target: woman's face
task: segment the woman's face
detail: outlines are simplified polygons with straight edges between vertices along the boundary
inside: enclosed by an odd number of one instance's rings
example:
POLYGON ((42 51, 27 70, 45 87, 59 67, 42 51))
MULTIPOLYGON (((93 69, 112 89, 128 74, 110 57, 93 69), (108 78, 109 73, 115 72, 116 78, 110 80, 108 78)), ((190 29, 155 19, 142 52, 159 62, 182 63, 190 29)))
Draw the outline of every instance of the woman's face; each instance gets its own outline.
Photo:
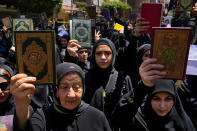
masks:
POLYGON ((59 92, 60 102, 61 104, 65 109, 72 110, 74 109, 80 104, 82 95, 83 93, 83 87, 82 78, 76 73, 72 73, 65 75, 60 81, 59 88, 59 92))
MULTIPOLYGON (((9 86, 7 85, 7 87, 0 87, 0 103, 2 103, 6 101, 8 99, 9 95, 9 86), (5 88, 5 90, 1 89, 4 88, 5 88)), ((0 86, 4 86, 7 84, 5 82, 9 82, 5 79, 6 78, 0 77, 0 86)))
POLYGON ((171 110, 174 104, 174 99, 172 95, 171 94, 162 92, 163 93, 156 93, 152 98, 151 102, 152 108, 156 113, 158 116, 166 116, 171 110))
POLYGON ((96 63, 100 68, 105 69, 109 67, 111 65, 113 57, 112 51, 110 47, 106 45, 100 45, 96 48, 95 55, 96 63))
POLYGON ((68 41, 64 38, 60 38, 62 48, 66 48, 68 43, 68 41))
POLYGON ((147 50, 142 57, 143 62, 144 61, 148 59, 149 57, 150 59, 150 50, 147 50))

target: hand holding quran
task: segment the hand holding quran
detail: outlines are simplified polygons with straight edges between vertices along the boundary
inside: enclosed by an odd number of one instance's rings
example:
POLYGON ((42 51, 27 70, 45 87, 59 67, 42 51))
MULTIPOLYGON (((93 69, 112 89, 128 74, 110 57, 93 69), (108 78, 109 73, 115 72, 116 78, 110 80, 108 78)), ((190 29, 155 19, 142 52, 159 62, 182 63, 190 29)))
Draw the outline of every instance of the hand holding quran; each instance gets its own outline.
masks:
POLYGON ((191 37, 191 33, 192 29, 188 27, 176 27, 170 28, 156 27, 154 28, 153 29, 151 47, 151 57, 157 59, 157 63, 161 64, 165 66, 163 71, 164 71, 167 73, 164 78, 169 79, 181 80, 185 79, 186 69, 188 59, 189 45, 190 47, 191 37))

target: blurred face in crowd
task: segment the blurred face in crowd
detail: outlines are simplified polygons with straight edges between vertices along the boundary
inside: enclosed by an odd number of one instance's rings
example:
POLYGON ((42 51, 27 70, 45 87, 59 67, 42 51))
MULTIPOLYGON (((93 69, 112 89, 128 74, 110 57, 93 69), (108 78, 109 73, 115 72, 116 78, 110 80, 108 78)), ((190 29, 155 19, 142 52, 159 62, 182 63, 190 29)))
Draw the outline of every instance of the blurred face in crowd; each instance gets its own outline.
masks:
POLYGON ((148 50, 143 54, 142 59, 143 61, 148 60, 146 59, 150 58, 150 50, 148 50))
POLYGON ((78 53, 78 57, 79 61, 83 62, 83 63, 87 62, 88 56, 88 49, 79 49, 78 53))
POLYGON ((100 68, 105 69, 109 67, 112 63, 113 56, 112 51, 110 47, 106 45, 100 45, 96 48, 95 55, 96 63, 100 68))
POLYGON ((9 95, 9 83, 5 78, 1 77, 0 78, 0 103, 2 103, 4 102, 8 99, 9 95))
POLYGON ((60 40, 62 48, 66 48, 68 43, 69 42, 65 39, 67 38, 60 38, 60 40))
POLYGON ((83 91, 83 87, 82 78, 76 73, 70 73, 66 75, 61 79, 59 86, 59 92, 60 102, 61 104, 65 109, 72 110, 74 109, 80 104, 83 91))
POLYGON ((156 113, 158 116, 166 116, 171 110, 174 104, 174 99, 172 95, 171 94, 162 92, 163 93, 156 93, 152 98, 151 102, 152 108, 156 113))

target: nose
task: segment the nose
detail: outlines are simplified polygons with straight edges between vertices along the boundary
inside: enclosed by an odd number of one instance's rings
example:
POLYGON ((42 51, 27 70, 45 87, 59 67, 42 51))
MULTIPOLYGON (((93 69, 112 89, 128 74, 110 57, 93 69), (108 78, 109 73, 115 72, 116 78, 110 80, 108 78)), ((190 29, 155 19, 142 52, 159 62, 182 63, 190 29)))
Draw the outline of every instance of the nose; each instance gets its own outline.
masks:
POLYGON ((160 103, 160 107, 163 108, 165 107, 165 101, 161 101, 160 103))
POLYGON ((67 96, 71 98, 75 97, 75 92, 72 87, 70 88, 69 89, 69 90, 67 94, 67 96))
POLYGON ((106 57, 104 53, 102 53, 101 57, 102 59, 106 59, 106 57))
POLYGON ((4 94, 2 90, 0 88, 0 95, 3 96, 4 96, 4 94))

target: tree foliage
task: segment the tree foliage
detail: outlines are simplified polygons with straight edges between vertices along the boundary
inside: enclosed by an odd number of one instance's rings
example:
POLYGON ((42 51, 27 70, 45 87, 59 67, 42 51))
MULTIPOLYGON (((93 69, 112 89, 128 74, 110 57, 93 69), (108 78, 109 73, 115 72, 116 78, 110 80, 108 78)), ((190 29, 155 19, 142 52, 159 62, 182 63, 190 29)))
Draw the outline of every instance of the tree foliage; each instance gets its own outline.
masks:
POLYGON ((116 1, 106 1, 108 2, 103 2, 101 8, 107 8, 114 9, 112 8, 121 9, 132 9, 131 6, 125 3, 116 1))
POLYGON ((58 6, 60 9, 62 0, 5 0, 4 3, 5 4, 9 7, 12 6, 16 7, 21 13, 37 13, 46 12, 47 15, 50 16, 54 13, 53 12, 54 7, 58 6))
POLYGON ((76 7, 80 9, 85 11, 87 9, 88 5, 86 2, 76 2, 75 5, 76 3, 76 7))

